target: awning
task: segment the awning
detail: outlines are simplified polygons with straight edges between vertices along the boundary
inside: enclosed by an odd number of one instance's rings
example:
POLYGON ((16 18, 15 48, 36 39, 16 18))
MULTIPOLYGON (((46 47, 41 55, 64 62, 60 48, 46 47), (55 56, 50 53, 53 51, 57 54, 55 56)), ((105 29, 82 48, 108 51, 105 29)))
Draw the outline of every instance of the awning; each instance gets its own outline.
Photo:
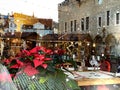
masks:
POLYGON ((43 35, 42 40, 47 41, 56 41, 57 40, 58 42, 58 37, 61 35, 58 34, 48 34, 44 36, 43 35))
POLYGON ((64 35, 63 37, 60 37, 62 38, 58 40, 67 41, 87 41, 92 42, 92 39, 90 35, 88 34, 68 34, 64 35))
POLYGON ((35 32, 22 32, 21 37, 21 39, 29 40, 33 40, 34 41, 39 39, 41 37, 35 32))
POLYGON ((5 38, 21 38, 21 32, 13 32, 15 33, 7 32, 9 33, 2 34, 2 36, 0 37, 5 38))

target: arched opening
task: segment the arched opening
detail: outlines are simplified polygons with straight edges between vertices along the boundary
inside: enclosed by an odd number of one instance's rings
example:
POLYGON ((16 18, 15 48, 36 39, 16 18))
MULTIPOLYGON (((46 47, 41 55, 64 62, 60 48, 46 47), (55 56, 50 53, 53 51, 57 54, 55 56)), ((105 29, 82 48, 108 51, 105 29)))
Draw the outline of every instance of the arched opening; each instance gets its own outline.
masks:
POLYGON ((104 48, 103 39, 100 35, 96 35, 98 36, 95 36, 94 41, 95 45, 95 49, 96 55, 102 55, 100 54, 104 53, 104 48))

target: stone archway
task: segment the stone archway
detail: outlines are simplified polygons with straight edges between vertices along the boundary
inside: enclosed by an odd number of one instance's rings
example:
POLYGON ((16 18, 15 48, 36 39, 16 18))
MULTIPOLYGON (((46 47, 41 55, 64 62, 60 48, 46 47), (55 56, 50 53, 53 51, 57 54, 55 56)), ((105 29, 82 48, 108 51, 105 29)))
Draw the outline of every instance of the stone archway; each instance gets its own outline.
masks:
POLYGON ((95 36, 94 41, 96 43, 102 43, 102 37, 100 35, 96 35, 98 36, 95 36))
POLYGON ((102 55, 100 54, 104 53, 104 47, 105 49, 102 36, 98 35, 96 35, 94 39, 94 42, 96 46, 95 45, 95 49, 96 55, 102 55))
POLYGON ((106 38, 105 39, 105 43, 108 45, 112 46, 116 44, 117 40, 113 34, 108 34, 106 38))
POLYGON ((115 52, 115 46, 117 42, 117 40, 113 34, 108 34, 106 38, 105 39, 105 45, 106 43, 105 52, 106 56, 109 56, 115 54, 116 50, 115 52))

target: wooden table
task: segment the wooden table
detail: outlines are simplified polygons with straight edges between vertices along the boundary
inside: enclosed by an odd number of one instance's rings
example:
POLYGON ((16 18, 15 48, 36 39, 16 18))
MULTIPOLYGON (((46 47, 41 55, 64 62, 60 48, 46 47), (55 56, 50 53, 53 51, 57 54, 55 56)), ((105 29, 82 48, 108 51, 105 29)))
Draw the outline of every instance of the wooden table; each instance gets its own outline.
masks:
POLYGON ((81 79, 77 80, 79 86, 83 86, 94 85, 102 85, 107 84, 105 85, 110 84, 120 84, 120 78, 104 78, 106 79, 100 78, 102 79, 85 79, 79 80, 81 79))
POLYGON ((81 72, 76 71, 78 72, 74 71, 73 71, 74 75, 66 73, 68 76, 68 77, 73 79, 77 81, 79 86, 84 86, 93 85, 97 85, 112 84, 120 84, 120 78, 119 77, 115 77, 115 74, 113 73, 101 71, 95 71, 93 74, 93 71, 85 71, 83 72, 84 71, 81 72))

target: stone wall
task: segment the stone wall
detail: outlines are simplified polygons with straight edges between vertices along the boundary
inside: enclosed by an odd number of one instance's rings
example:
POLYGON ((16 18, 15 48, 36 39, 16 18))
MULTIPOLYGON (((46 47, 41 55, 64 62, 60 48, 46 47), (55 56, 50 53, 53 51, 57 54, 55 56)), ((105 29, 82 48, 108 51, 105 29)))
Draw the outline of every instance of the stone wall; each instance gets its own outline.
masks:
POLYGON ((102 4, 98 4, 97 1, 99 0, 81 0, 81 4, 79 5, 76 0, 65 0, 67 4, 64 5, 62 1, 61 5, 60 3, 58 8, 59 10, 59 32, 65 32, 65 22, 67 22, 67 30, 69 33, 70 29, 70 21, 78 20, 77 21, 77 32, 80 31, 78 32, 82 33, 87 31, 85 30, 81 32, 81 26, 80 28, 81 22, 80 24, 81 18, 84 18, 89 17, 89 31, 90 31, 92 36, 94 37, 97 33, 95 33, 99 30, 100 30, 104 29, 102 28, 105 27, 108 33, 118 33, 118 30, 120 25, 116 25, 115 22, 115 14, 118 12, 120 12, 120 4, 119 0, 103 0, 102 4), (106 18, 107 20, 106 13, 108 11, 110 11, 110 24, 108 27, 106 24, 106 18), (97 20, 99 16, 102 18, 102 26, 100 27, 97 26, 98 20, 97 20))
MULTIPOLYGON (((112 34, 115 38, 116 41, 113 46, 115 46, 116 49, 117 47, 118 52, 117 50, 118 54, 120 52, 119 47, 120 39, 120 21, 119 23, 119 24, 116 24, 116 14, 119 13, 120 13, 120 1, 118 0, 102 0, 102 3, 99 3, 98 0, 80 0, 80 3, 79 0, 65 0, 64 2, 60 3, 58 7, 59 17, 59 33, 89 33, 92 37, 93 39, 99 34, 102 38, 103 36, 103 31, 105 28, 105 39, 108 35, 112 34), (89 27, 87 31, 86 28, 86 21, 84 22, 84 30, 81 30, 81 19, 84 18, 86 20, 86 18, 87 17, 89 17, 89 27), (73 27, 73 31, 71 32, 71 21, 75 22, 73 21, 76 20, 76 28, 77 28, 74 32, 74 24, 73 27), (110 12, 109 17, 108 15, 110 21, 108 26, 107 24, 107 12, 108 10, 110 12), (98 23, 98 18, 101 17, 101 25, 99 28, 98 23), (66 22, 66 27, 65 25, 66 22)), ((119 18, 120 18, 120 16, 119 14, 119 18)))

